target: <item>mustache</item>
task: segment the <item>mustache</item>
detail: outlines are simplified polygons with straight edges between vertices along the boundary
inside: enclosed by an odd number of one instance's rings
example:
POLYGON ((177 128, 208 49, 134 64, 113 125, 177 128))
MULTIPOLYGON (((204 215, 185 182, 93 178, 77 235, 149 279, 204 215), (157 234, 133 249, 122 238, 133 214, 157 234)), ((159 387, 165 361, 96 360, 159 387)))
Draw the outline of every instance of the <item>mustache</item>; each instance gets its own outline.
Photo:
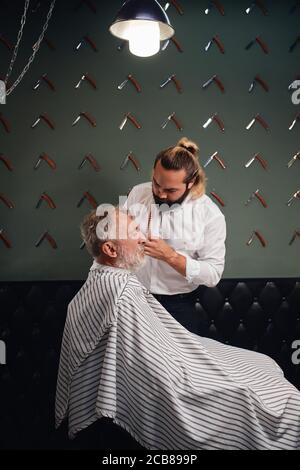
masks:
POLYGON ((154 202, 158 205, 164 205, 169 207, 170 209, 172 205, 181 204, 185 200, 187 196, 190 192, 190 189, 187 188, 181 197, 176 200, 172 201, 171 202, 168 198, 166 199, 162 199, 157 196, 154 192, 152 189, 152 191, 154 202))
POLYGON ((159 198, 153 191, 153 197, 156 204, 160 205, 165 204, 169 206, 173 204, 175 203, 173 202, 166 198, 167 199, 163 199, 159 198))

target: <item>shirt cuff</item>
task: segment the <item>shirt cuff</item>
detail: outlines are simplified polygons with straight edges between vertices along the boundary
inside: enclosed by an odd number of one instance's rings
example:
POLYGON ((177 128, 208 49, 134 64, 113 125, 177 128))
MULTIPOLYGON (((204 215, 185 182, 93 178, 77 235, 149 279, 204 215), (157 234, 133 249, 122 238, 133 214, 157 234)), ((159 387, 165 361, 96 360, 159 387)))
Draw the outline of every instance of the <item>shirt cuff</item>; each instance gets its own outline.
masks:
POLYGON ((198 260, 195 260, 187 256, 186 259, 186 277, 185 275, 186 280, 190 283, 194 283, 195 278, 199 276, 201 271, 200 264, 198 260))

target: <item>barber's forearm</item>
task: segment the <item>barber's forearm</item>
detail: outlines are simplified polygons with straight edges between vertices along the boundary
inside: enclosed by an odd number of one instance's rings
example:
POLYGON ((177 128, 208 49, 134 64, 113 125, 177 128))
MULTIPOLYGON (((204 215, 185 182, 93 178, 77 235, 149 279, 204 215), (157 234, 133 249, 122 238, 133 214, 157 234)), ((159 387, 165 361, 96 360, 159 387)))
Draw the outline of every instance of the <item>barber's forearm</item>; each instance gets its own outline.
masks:
POLYGON ((187 263, 187 258, 173 250, 173 254, 166 259, 164 259, 165 262, 188 280, 188 282, 196 284, 201 284, 205 285, 209 287, 214 287, 219 281, 222 275, 224 268, 224 262, 215 260, 214 264, 205 261, 188 259, 190 260, 187 263))
POLYGON ((186 257, 178 253, 174 250, 173 249, 173 254, 166 259, 164 259, 165 262, 183 276, 185 277, 186 275, 186 257))

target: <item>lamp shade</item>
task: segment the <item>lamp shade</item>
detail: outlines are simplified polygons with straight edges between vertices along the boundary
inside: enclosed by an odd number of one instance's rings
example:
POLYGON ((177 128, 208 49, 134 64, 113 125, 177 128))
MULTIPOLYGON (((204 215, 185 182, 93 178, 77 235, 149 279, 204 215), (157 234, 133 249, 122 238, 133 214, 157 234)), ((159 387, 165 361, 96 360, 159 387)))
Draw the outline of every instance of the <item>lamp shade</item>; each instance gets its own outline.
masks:
POLYGON ((144 22, 148 23, 153 22, 157 23, 159 34, 159 40, 162 41, 171 38, 174 34, 174 30, 170 23, 168 16, 159 3, 155 0, 126 0, 123 4, 109 29, 113 35, 121 39, 129 41, 131 39, 132 31, 135 26, 140 25, 144 22))

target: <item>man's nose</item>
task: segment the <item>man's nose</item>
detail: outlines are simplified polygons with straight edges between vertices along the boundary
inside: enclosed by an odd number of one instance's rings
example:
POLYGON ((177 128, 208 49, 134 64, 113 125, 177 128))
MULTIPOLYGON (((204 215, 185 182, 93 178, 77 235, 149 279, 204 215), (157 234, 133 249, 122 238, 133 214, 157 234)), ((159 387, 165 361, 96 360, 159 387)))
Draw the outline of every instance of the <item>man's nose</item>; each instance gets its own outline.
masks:
POLYGON ((159 190, 158 193, 159 198, 163 199, 167 199, 167 195, 163 190, 159 190))

